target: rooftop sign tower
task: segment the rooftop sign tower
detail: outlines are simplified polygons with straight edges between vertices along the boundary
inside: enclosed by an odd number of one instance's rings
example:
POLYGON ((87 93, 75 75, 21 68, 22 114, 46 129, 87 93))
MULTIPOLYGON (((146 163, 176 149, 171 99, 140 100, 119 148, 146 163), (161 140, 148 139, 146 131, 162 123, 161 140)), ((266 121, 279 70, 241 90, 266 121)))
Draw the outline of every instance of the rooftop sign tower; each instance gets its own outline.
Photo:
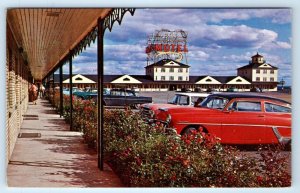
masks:
POLYGON ((187 57, 186 53, 188 52, 187 45, 187 34, 184 30, 179 30, 171 31, 167 29, 160 29, 162 30, 157 30, 152 34, 148 36, 147 46, 145 51, 147 55, 147 64, 148 66, 150 61, 151 63, 155 63, 163 59, 171 59, 180 62, 184 59, 186 64, 187 64, 187 57))

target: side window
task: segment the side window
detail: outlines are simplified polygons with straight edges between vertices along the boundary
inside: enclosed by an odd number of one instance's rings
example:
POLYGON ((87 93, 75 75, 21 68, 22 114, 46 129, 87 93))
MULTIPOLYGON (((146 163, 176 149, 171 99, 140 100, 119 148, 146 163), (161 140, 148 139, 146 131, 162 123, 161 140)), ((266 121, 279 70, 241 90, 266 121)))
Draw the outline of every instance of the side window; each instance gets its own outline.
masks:
POLYGON ((133 92, 127 92, 127 96, 135 96, 133 92))
POLYGON ((188 105, 188 96, 180 96, 179 101, 179 105, 188 105))
POLYGON ((265 111, 268 112, 278 112, 287 113, 291 113, 291 108, 278 105, 269 103, 265 103, 265 111))
POLYGON ((202 100, 204 99, 200 97, 194 96, 191 97, 191 101, 194 105, 198 100, 198 98, 200 103, 202 100), (203 99, 200 101, 200 99, 199 98, 203 99))
POLYGON ((246 101, 237 101, 233 103, 232 103, 228 109, 231 110, 240 111, 257 112, 261 111, 261 104, 260 102, 246 101))
POLYGON ((217 109, 223 109, 226 104, 228 101, 227 99, 221 98, 215 98, 211 100, 207 103, 207 107, 217 109))

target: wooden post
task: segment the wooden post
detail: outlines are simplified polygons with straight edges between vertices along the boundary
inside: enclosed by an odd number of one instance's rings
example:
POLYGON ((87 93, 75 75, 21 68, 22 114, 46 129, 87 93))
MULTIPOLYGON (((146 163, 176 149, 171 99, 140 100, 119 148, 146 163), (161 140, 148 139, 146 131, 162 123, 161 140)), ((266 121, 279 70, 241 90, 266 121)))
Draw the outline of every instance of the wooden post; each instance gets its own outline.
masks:
POLYGON ((69 87, 70 95, 70 129, 72 132, 73 128, 73 105, 72 96, 73 98, 72 94, 73 96, 72 87, 73 89, 72 80, 72 53, 70 50, 69 55, 69 82, 70 80, 69 84, 70 88, 69 87))
POLYGON ((63 74, 63 68, 62 70, 63 63, 61 63, 59 67, 59 75, 60 79, 59 77, 60 89, 60 117, 64 116, 63 115, 63 83, 62 85, 63 80, 63 76, 62 72, 63 74))
POLYGON ((97 68, 98 82, 97 86, 98 92, 97 104, 98 118, 97 124, 98 134, 98 144, 97 148, 98 156, 98 167, 102 172, 103 170, 103 154, 104 150, 103 135, 103 125, 104 127, 103 116, 104 111, 103 108, 103 75, 104 67, 103 56, 104 58, 103 49, 103 38, 104 34, 103 27, 103 20, 100 18, 98 18, 97 25, 98 29, 97 38, 97 68))

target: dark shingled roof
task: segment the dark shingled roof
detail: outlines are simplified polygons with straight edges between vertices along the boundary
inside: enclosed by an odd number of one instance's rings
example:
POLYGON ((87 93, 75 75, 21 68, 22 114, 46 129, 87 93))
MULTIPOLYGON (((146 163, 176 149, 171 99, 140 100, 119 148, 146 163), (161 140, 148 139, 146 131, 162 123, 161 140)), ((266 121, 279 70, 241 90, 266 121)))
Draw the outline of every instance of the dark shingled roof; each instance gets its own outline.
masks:
POLYGON ((252 56, 251 58, 256 57, 264 57, 262 55, 258 54, 258 51, 257 54, 252 56))
MULTIPOLYGON (((164 59, 162 60, 161 60, 157 62, 145 67, 146 68, 152 67, 155 66, 161 66, 161 67, 165 65, 165 64, 170 62, 173 61, 173 62, 178 64, 181 66, 179 67, 188 68, 191 66, 175 61, 171 59, 164 59)), ((177 66, 167 66, 170 67, 178 68, 177 66)))
MULTIPOLYGON (((172 84, 193 84, 210 75, 193 76, 189 76, 189 81, 154 81, 152 77, 147 75, 128 75, 144 83, 167 83, 165 82, 172 84)), ((224 84, 239 76, 209 76, 224 84)), ((109 83, 125 75, 104 75, 103 80, 104 78, 104 83, 109 83)), ((83 76, 96 82, 97 82, 97 75, 87 74, 80 74, 83 76)), ((59 74, 55 74, 54 79, 56 84, 57 83, 59 82, 59 74)), ((69 75, 67 74, 63 74, 63 81, 69 78, 69 75)), ((241 78, 243 78, 250 82, 252 82, 251 81, 244 77, 241 78)), ((73 76, 74 76, 78 74, 74 74, 73 76)))
POLYGON ((226 83, 232 80, 238 76, 210 76, 213 78, 222 83, 226 83))
MULTIPOLYGON (((264 64, 253 63, 251 63, 247 65, 242 67, 238 68, 238 70, 241 69, 247 69, 251 68, 252 69, 256 69, 260 66, 264 64)), ((271 69, 278 69, 278 68, 273 66, 269 64, 267 65, 269 65, 273 68, 271 69)), ((263 67, 259 69, 265 69, 263 67)), ((268 69, 270 68, 265 68, 268 69)))
POLYGON ((152 77, 148 75, 128 75, 140 81, 145 83, 154 82, 152 77))

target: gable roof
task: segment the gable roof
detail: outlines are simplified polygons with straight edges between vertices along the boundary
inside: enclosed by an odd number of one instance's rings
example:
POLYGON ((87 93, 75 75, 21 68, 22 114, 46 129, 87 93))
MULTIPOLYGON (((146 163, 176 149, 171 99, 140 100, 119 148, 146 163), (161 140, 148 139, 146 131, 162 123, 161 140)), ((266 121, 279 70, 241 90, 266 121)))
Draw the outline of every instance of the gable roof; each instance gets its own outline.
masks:
POLYGON ((224 84, 231 81, 232 80, 238 76, 210 76, 213 78, 217 80, 223 84, 224 84))
MULTIPOLYGON (((203 75, 199 76, 189 76, 189 81, 172 81, 172 83, 177 84, 194 84, 206 78, 206 77, 210 77, 218 81, 222 84, 225 84, 239 77, 250 83, 251 83, 251 81, 245 77, 239 76, 216 76, 203 75)), ((152 77, 148 75, 127 75, 141 82, 142 83, 165 83, 169 81, 154 81, 152 77)), ((104 81, 104 83, 110 83, 126 75, 104 75, 103 79, 104 81)), ((97 80, 97 75, 87 74, 82 74, 82 76, 94 81, 96 84, 97 80)), ((55 83, 58 83, 59 81, 59 74, 55 74, 55 83)), ((69 77, 69 75, 67 74, 63 74, 63 80, 67 80, 69 77)), ((74 74, 73 77, 77 75, 75 74, 74 74)))
MULTIPOLYGON (((251 63, 245 66, 243 66, 239 68, 237 68, 237 70, 244 69, 256 69, 260 67, 260 66, 264 64, 253 63, 251 63)), ((272 69, 279 69, 276 67, 271 65, 271 64, 265 63, 272 67, 272 69)), ((263 67, 260 68, 263 69, 263 67)))
MULTIPOLYGON (((179 65, 180 67, 185 68, 189 68, 190 66, 176 61, 171 59, 163 59, 159 61, 150 65, 149 65, 144 68, 157 67, 164 67, 165 65, 166 64, 170 62, 173 62, 179 65)), ((177 66, 167 66, 170 67, 179 67, 177 66)))
POLYGON ((216 79, 212 76, 207 75, 207 76, 202 77, 204 76, 199 77, 198 81, 195 82, 195 84, 221 84, 221 82, 216 79))
MULTIPOLYGON (((77 83, 96 83, 96 82, 92 80, 87 77, 80 74, 75 74, 77 75, 72 76, 72 82, 76 84, 77 83)), ((70 82, 70 78, 68 78, 64 80, 63 79, 63 83, 68 83, 70 82)))

